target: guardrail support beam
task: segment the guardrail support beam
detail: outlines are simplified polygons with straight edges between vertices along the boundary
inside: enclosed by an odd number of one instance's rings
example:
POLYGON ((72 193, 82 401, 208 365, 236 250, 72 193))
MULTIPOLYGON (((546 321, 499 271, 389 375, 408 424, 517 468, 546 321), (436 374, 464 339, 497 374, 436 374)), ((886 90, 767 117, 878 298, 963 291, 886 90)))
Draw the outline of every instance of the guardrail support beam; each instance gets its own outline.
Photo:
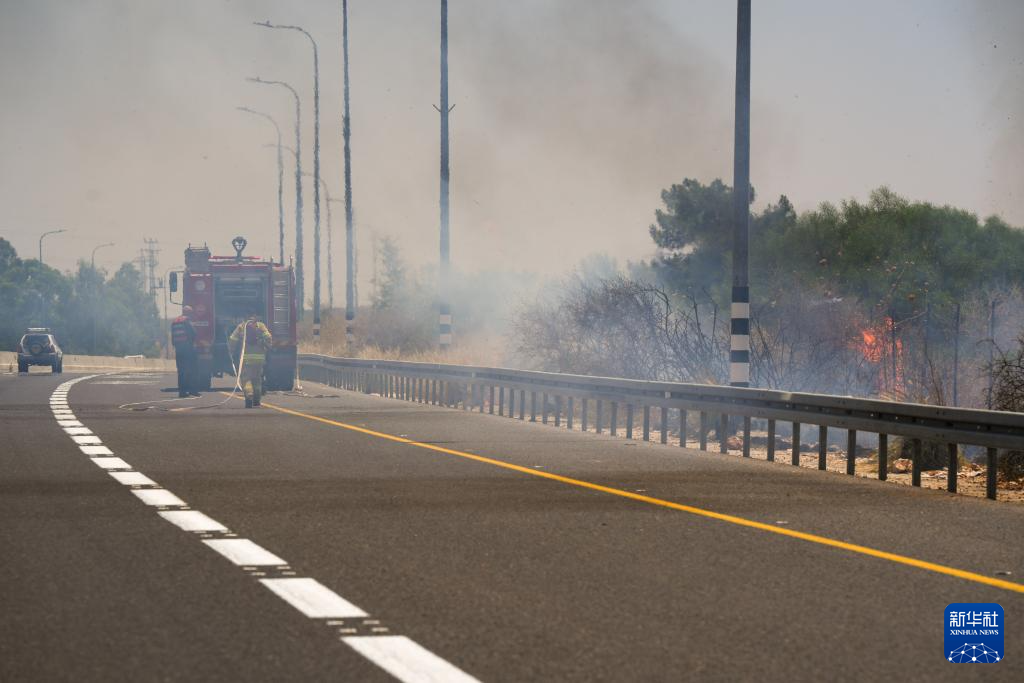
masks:
POLYGON ((957 491, 957 479, 959 462, 958 461, 958 444, 950 442, 947 446, 948 455, 947 478, 947 491, 954 493, 957 491))
POLYGON ((888 466, 888 434, 880 433, 878 436, 879 449, 878 456, 878 470, 879 479, 883 481, 887 480, 888 466))

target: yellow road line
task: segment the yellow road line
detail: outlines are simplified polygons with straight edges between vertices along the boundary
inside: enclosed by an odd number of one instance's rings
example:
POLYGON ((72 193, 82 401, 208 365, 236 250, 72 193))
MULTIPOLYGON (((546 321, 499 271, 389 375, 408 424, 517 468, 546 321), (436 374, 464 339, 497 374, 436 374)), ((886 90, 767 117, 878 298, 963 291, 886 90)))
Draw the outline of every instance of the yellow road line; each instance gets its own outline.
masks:
POLYGON ((1019 593, 1024 593, 1024 584, 999 579, 972 572, 826 537, 779 527, 747 519, 644 495, 552 473, 533 469, 486 457, 392 435, 270 404, 261 404, 276 411, 371 436, 471 460, 538 477, 674 510, 680 511, 707 518, 843 550, 1019 593))

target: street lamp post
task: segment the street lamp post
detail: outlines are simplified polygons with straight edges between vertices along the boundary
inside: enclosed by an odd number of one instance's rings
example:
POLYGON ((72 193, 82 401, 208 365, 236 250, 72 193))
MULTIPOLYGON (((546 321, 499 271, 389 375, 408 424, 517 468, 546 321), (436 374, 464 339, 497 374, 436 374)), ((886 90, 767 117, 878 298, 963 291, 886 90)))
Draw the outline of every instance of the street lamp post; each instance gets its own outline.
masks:
POLYGON ((95 257, 96 251, 102 248, 113 246, 115 243, 105 243, 97 246, 92 250, 91 259, 91 268, 95 271, 95 257))
POLYGON ((313 325, 314 341, 319 343, 320 331, 320 204, 319 189, 320 170, 319 147, 319 78, 318 47, 311 34, 299 26, 287 25, 276 25, 266 22, 254 22, 256 25, 272 29, 285 29, 299 31, 309 39, 313 49, 314 83, 314 199, 314 216, 315 220, 314 229, 314 316, 313 325))
POLYGON ((56 234, 66 232, 66 229, 58 229, 54 230, 48 231, 42 234, 39 239, 39 261, 41 265, 43 262, 42 249, 43 239, 47 236, 52 234, 56 234))
POLYGON ((294 97, 295 105, 295 146, 293 152, 295 158, 296 228, 295 243, 296 283, 299 319, 303 318, 304 310, 304 304, 303 233, 302 229, 303 217, 303 203, 301 159, 301 100, 296 90, 288 83, 281 81, 269 81, 256 77, 247 80, 256 83, 281 86, 288 89, 294 97))
POLYGON ((284 233, 283 210, 283 164, 281 135, 280 128, 277 123, 270 115, 244 107, 237 107, 238 110, 262 117, 269 121, 273 125, 277 135, 277 156, 278 178, 279 233, 279 243, 280 261, 283 266, 284 260, 284 233))

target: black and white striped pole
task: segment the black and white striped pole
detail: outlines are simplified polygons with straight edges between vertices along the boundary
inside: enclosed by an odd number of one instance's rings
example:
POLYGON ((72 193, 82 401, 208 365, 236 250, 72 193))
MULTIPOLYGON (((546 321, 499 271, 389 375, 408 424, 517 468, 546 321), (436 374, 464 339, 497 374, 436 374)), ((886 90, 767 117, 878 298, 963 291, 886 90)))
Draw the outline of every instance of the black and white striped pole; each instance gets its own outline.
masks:
POLYGON ((735 113, 733 208, 733 257, 731 321, 730 368, 730 386, 745 387, 750 386, 750 303, 748 271, 749 212, 750 198, 750 77, 751 53, 751 0, 738 0, 735 113))

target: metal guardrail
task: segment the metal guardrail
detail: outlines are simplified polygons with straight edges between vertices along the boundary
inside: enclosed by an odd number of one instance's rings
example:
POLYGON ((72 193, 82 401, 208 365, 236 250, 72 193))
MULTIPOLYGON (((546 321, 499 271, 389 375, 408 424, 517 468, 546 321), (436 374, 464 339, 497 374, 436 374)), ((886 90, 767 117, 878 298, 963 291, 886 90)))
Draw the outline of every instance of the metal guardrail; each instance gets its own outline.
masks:
MULTIPOLYGON (((626 438, 633 438, 637 412, 642 414, 642 439, 651 440, 653 411, 658 410, 657 437, 666 444, 671 423, 677 425, 681 446, 686 446, 688 412, 699 413, 698 441, 700 450, 707 450, 708 434, 716 417, 718 434, 729 434, 730 418, 742 419, 742 455, 750 457, 752 419, 767 420, 767 460, 775 461, 777 421, 792 424, 791 464, 799 466, 801 429, 804 424, 818 426, 818 469, 826 470, 828 428, 847 429, 846 474, 855 475, 857 431, 877 434, 879 442, 878 477, 886 480, 889 435, 912 439, 912 485, 921 486, 922 441, 945 443, 948 455, 947 489, 956 492, 959 444, 987 447, 987 496, 995 500, 998 450, 1024 450, 1024 414, 904 403, 839 396, 680 383, 659 382, 456 365, 339 358, 300 353, 298 363, 302 378, 351 390, 407 400, 483 412, 532 421, 540 421, 573 429, 576 422, 584 432, 591 426, 616 436, 624 417, 626 438)), ((728 452, 726 438, 719 438, 719 451, 728 452)))

